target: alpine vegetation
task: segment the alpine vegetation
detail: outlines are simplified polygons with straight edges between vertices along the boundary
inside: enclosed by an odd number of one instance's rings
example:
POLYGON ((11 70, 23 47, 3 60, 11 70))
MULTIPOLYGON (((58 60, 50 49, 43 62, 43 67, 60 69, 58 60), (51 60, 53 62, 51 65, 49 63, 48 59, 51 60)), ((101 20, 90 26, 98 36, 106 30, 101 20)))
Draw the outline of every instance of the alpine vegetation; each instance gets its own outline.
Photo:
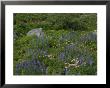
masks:
POLYGON ((14 29, 13 36, 14 34, 13 42, 14 40, 13 47, 14 45, 13 64, 13 74, 16 75, 97 75, 97 14, 95 13, 16 13, 16 15, 14 15, 14 29))

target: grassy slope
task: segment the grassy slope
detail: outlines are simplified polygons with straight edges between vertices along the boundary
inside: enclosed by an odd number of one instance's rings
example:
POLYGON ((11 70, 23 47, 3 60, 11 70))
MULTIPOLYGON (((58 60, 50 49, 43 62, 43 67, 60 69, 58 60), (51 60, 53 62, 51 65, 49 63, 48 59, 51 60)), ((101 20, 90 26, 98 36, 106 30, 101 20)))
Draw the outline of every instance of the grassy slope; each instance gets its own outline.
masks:
MULTIPOLYGON (((86 75, 92 75, 96 74, 97 70, 97 54, 96 49, 97 51, 96 41, 90 41, 86 40, 82 41, 82 38, 95 30, 96 30, 96 14, 15 14, 14 19, 14 31, 16 34, 17 36, 15 41, 14 39, 14 74, 27 75, 25 74, 33 75, 42 74, 53 75, 58 75, 63 74, 64 68, 67 67, 68 67, 68 71, 67 74, 70 75, 79 75, 77 74, 86 75), (42 40, 39 39, 34 36, 31 37, 27 36, 26 35, 27 32, 34 28, 43 28, 43 31, 45 35, 45 38, 42 40), (45 65, 42 67, 45 67, 47 71, 46 73, 39 70, 37 70, 33 69, 35 66, 36 65, 21 64, 24 63, 28 63, 28 61, 33 60, 34 58, 36 63, 38 59, 39 60, 41 64, 39 65, 45 65), (81 57, 83 58, 83 63, 85 63, 86 64, 82 64, 75 67, 69 67, 67 66, 69 65, 64 63, 74 64, 76 62, 71 62, 73 59, 76 60, 81 57), (38 49, 45 51, 47 51, 48 55, 47 57, 45 54, 37 53, 35 52, 38 52, 38 49), (63 52, 65 56, 64 56, 63 60, 62 60, 59 55, 63 52), (65 48, 72 44, 76 45, 75 46, 71 48, 65 48), (89 64, 88 61, 90 58, 90 61, 92 57, 92 65, 89 64), (31 49, 29 54, 27 54, 27 50, 30 49, 31 49), (36 42, 39 41, 41 42, 36 42), (27 61, 27 62, 23 62, 26 61, 27 61), (30 69, 31 71, 28 70, 30 69)), ((36 66, 36 68, 36 69, 40 68, 36 66)), ((35 62, 31 62, 32 64, 35 62)))

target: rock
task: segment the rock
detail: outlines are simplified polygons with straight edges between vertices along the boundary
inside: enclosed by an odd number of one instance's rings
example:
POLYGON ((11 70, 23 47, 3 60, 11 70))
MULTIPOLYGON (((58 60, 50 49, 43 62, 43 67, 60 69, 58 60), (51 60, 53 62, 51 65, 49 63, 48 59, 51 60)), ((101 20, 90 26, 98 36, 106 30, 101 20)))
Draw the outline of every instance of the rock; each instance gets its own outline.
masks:
POLYGON ((95 31, 93 32, 91 32, 86 35, 82 37, 81 36, 81 41, 88 41, 88 40, 97 42, 97 32, 95 31))
POLYGON ((88 35, 88 39, 91 40, 96 41, 97 39, 97 33, 95 32, 90 33, 88 35))
POLYGON ((38 37, 43 37, 44 35, 44 31, 43 33, 42 28, 38 28, 30 30, 27 34, 28 36, 35 35, 38 37))

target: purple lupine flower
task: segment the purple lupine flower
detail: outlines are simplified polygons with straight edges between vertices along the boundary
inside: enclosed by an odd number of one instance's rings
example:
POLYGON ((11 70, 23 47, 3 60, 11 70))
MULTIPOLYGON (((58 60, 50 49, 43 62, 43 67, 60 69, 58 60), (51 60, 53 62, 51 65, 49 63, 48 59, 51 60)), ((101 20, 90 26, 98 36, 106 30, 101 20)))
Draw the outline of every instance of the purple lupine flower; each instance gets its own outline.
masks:
MULTIPOLYGON (((32 60, 27 60, 17 64, 15 68, 15 73, 16 75, 20 75, 22 70, 24 70, 29 73, 28 74, 30 74, 32 72, 32 69, 34 72, 37 71, 37 72, 40 71, 41 72, 41 67, 43 66, 40 64, 40 67, 38 63, 36 63, 36 59, 32 59, 32 60), (30 71, 31 70, 31 71, 30 71)), ((39 62, 40 63, 40 62, 39 62)))
POLYGON ((62 61, 63 60, 65 59, 65 53, 63 51, 62 53, 60 53, 59 57, 62 61))
POLYGON ((20 65, 19 62, 16 66, 17 69, 20 69, 20 65))
POLYGON ((47 56, 49 54, 46 52, 44 52, 44 56, 47 56))
POLYGON ((28 67, 26 66, 26 62, 23 62, 23 68, 24 68, 28 67))
POLYGON ((42 67, 41 63, 38 59, 37 62, 37 63, 40 68, 42 67))
POLYGON ((93 64, 93 59, 92 58, 88 58, 88 64, 91 65, 93 64))
POLYGON ((33 59, 32 62, 33 65, 36 65, 37 64, 35 59, 33 59))

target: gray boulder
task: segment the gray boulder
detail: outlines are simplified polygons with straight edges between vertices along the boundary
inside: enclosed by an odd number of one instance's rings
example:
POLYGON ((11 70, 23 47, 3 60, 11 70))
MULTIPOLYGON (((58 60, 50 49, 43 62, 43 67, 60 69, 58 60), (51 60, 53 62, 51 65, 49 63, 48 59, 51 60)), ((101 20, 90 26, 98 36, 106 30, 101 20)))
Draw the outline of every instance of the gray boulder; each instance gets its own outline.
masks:
POLYGON ((94 41, 98 40, 97 39, 97 33, 96 32, 92 32, 88 34, 88 39, 94 41))
POLYGON ((42 28, 38 28, 30 30, 27 34, 28 36, 35 35, 38 37, 43 37, 44 35, 44 31, 43 33, 42 28))
POLYGON ((88 41, 89 40, 97 42, 97 32, 93 31, 95 32, 91 32, 86 35, 82 37, 81 38, 82 41, 88 41))

